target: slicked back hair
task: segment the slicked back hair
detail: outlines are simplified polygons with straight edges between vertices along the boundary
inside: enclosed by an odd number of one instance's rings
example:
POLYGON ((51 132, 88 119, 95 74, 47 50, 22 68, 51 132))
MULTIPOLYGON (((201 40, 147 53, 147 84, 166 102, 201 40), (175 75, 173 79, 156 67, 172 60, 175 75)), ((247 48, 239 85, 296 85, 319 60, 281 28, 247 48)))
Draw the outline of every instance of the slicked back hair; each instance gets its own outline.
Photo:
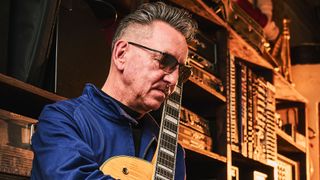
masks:
POLYGON ((113 38, 112 43, 112 50, 113 50, 115 42, 122 37, 125 32, 130 25, 135 24, 145 25, 149 25, 155 21, 159 20, 167 23, 179 32, 182 33, 186 40, 188 42, 192 41, 197 30, 197 23, 191 18, 191 14, 186 11, 185 10, 170 6, 162 2, 155 2, 153 3, 146 3, 139 6, 136 10, 125 17, 121 20, 113 38))

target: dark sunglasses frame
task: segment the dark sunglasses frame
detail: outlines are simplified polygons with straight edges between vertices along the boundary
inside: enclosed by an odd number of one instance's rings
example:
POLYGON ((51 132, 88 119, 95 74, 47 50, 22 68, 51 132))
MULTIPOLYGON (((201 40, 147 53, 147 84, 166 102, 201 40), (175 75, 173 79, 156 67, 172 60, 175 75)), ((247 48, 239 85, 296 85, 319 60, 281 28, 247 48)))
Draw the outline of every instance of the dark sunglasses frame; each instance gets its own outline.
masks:
POLYGON ((179 80, 183 82, 184 82, 189 78, 192 73, 191 68, 191 66, 179 63, 177 59, 173 56, 170 54, 157 50, 144 46, 143 45, 132 42, 128 42, 128 44, 154 52, 162 54, 161 55, 161 59, 154 59, 158 61, 159 61, 159 67, 164 71, 168 73, 172 73, 176 68, 178 65, 179 69, 179 80))

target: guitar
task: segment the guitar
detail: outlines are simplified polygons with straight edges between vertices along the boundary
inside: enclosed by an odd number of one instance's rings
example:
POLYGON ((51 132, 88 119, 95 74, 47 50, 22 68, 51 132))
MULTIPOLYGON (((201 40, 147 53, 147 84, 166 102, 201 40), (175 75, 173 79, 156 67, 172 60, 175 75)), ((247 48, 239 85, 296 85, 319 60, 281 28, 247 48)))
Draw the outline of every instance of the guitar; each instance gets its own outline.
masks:
POLYGON ((175 167, 177 146, 178 134, 179 119, 181 102, 182 90, 182 83, 179 82, 175 89, 175 91, 166 99, 164 103, 161 122, 157 148, 154 159, 151 163, 145 160, 134 157, 128 156, 116 156, 109 159, 103 163, 100 169, 104 174, 110 175, 116 179, 127 180, 142 180, 144 179, 149 180, 153 179, 155 180, 159 179, 164 180, 173 180, 175 173, 175 167))

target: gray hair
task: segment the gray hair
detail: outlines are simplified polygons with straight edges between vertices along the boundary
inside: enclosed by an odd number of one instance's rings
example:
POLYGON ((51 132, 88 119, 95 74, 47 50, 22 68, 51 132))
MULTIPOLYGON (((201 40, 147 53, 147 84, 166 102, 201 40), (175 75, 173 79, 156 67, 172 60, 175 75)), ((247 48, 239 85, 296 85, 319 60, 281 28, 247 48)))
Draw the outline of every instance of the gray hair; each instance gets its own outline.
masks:
POLYGON ((167 23, 171 26, 178 31, 182 33, 186 40, 188 42, 192 41, 196 33, 198 27, 196 22, 191 18, 191 14, 186 11, 185 10, 170 6, 162 2, 155 2, 153 3, 146 3, 141 5, 132 13, 128 15, 121 20, 119 25, 116 31, 112 41, 112 50, 114 47, 114 45, 117 40, 120 39, 128 27, 133 24, 149 25, 156 20, 162 21, 167 23))

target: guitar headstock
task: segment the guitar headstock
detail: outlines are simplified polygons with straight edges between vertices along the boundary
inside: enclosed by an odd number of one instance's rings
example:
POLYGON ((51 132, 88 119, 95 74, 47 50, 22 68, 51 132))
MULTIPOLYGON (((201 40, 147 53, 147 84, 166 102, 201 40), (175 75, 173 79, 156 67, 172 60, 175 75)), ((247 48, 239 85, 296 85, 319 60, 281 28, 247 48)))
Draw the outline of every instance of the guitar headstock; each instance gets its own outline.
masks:
POLYGON ((180 84, 185 83, 192 74, 192 66, 190 65, 186 65, 187 68, 183 68, 179 69, 179 77, 178 84, 180 84))

